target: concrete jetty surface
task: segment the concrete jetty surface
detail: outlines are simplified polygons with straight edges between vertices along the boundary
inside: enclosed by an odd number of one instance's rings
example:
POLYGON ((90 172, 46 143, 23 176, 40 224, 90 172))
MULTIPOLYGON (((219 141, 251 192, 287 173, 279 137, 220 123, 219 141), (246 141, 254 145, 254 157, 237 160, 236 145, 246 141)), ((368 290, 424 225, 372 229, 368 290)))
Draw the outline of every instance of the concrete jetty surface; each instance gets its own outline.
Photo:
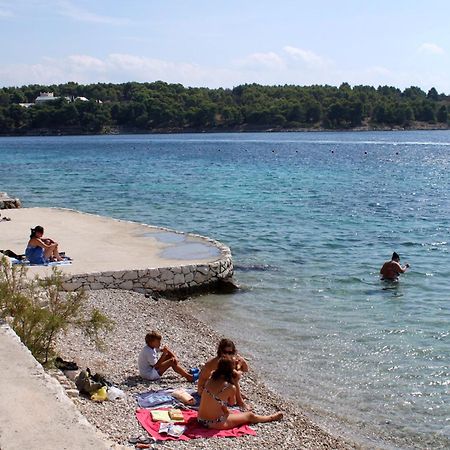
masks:
MULTIPOLYGON (((111 271, 122 271, 195 264, 209 263, 220 258, 220 251, 216 245, 201 237, 137 223, 124 221, 66 209, 54 208, 23 208, 7 211, 3 215, 9 217, 11 221, 0 221, 0 250, 8 249, 19 254, 24 253, 31 229, 37 225, 43 226, 45 231, 44 237, 50 237, 59 244, 59 251, 63 251, 74 260, 71 265, 59 266, 64 273, 71 274, 93 273, 111 271)), ((33 266, 28 268, 31 275, 37 274, 41 276, 50 272, 51 267, 33 266)))

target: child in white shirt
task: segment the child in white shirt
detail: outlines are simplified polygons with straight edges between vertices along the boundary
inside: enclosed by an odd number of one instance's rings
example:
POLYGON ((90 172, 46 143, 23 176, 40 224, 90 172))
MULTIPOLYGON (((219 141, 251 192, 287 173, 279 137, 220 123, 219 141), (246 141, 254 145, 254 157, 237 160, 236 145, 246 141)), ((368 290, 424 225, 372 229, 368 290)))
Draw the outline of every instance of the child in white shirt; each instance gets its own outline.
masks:
POLYGON ((153 381, 157 380, 170 368, 191 382, 195 381, 195 375, 188 373, 179 363, 174 353, 165 346, 160 350, 162 336, 156 331, 152 331, 145 336, 146 346, 141 351, 138 358, 138 366, 140 375, 145 379, 153 381), (158 351, 161 351, 161 355, 158 359, 158 351))

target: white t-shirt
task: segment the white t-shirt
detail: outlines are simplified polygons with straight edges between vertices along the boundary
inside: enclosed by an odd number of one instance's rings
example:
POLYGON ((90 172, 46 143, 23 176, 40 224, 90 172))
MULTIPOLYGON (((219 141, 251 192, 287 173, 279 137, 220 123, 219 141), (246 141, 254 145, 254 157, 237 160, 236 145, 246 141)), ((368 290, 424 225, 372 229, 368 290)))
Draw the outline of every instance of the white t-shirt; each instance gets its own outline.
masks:
POLYGON ((140 375, 144 378, 152 381, 157 380, 161 377, 154 367, 158 360, 157 349, 153 348, 146 345, 141 351, 138 358, 138 366, 140 375))

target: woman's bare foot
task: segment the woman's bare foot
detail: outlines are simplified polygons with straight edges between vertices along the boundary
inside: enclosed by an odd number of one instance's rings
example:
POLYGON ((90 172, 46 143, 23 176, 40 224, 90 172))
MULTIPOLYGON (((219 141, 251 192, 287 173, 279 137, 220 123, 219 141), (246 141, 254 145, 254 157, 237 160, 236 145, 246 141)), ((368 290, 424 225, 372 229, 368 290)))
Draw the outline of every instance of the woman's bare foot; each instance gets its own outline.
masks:
POLYGON ((271 420, 269 421, 277 421, 282 419, 283 418, 283 414, 282 412, 278 412, 278 413, 273 414, 270 416, 271 420))

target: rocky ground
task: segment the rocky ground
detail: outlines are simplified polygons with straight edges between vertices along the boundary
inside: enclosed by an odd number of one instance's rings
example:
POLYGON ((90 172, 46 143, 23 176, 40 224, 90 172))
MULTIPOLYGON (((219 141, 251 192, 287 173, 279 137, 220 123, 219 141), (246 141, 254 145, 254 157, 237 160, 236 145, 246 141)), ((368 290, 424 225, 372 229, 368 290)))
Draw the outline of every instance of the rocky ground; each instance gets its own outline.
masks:
MULTIPOLYGON (((100 350, 78 330, 71 330, 59 339, 57 346, 58 354, 65 360, 76 361, 81 368, 89 367, 93 372, 100 372, 110 381, 128 394, 126 399, 96 403, 84 397, 74 397, 75 403, 88 420, 114 441, 120 444, 127 444, 129 438, 145 432, 135 417, 137 404, 132 394, 153 389, 183 386, 189 388, 194 387, 172 371, 167 372, 159 382, 146 382, 138 376, 137 357, 144 344, 144 336, 148 331, 157 330, 163 335, 163 343, 171 348, 185 367, 198 367, 215 354, 217 342, 222 337, 195 316, 190 301, 178 302, 161 299, 157 301, 144 295, 126 291, 102 290, 88 292, 88 306, 97 308, 115 322, 114 330, 104 336, 105 347, 100 350)), ((250 370, 241 380, 242 390, 256 413, 269 414, 280 410, 284 412, 283 421, 273 423, 256 425, 257 437, 249 436, 233 439, 217 438, 186 441, 167 441, 157 444, 157 448, 166 449, 253 449, 332 449, 355 448, 353 444, 331 436, 314 424, 293 405, 272 392, 263 384, 254 371, 250 370)))

